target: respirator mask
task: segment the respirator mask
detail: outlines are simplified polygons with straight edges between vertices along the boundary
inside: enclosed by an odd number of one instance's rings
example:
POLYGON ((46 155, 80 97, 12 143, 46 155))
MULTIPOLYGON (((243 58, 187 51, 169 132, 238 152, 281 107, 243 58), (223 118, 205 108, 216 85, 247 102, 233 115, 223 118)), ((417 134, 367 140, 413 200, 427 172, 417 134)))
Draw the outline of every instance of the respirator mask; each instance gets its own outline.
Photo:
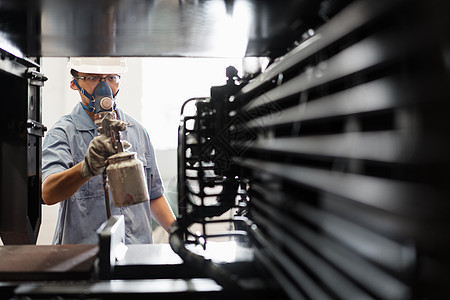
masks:
POLYGON ((116 118, 117 118, 115 111, 116 107, 116 103, 115 98, 118 92, 114 95, 109 85, 105 80, 102 80, 98 83, 93 92, 92 95, 87 92, 81 88, 75 79, 73 80, 78 89, 90 100, 88 106, 82 104, 85 110, 94 113, 94 123, 99 127, 103 118, 108 112, 113 112, 116 118))
POLYGON ((103 118, 107 112, 114 112, 115 117, 118 118, 115 114, 116 103, 115 100, 115 96, 107 82, 101 80, 97 85, 93 92, 93 96, 94 100, 91 100, 89 104, 93 103, 94 110, 93 111, 95 114, 94 119, 94 123, 98 124, 103 118))

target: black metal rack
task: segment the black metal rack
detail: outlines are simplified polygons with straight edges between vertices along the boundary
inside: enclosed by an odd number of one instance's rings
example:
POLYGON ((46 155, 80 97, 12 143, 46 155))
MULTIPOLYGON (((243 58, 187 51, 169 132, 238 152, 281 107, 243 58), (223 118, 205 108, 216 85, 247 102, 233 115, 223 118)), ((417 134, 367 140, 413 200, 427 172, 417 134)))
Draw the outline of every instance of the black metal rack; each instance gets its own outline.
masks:
POLYGON ((34 61, 30 59, 16 56, 0 48, 0 85, 3 97, 3 105, 0 115, 2 131, 0 138, 1 169, 0 176, 0 236, 4 244, 35 244, 41 222, 41 140, 46 127, 41 124, 41 88, 47 78, 39 72, 38 60, 34 61))
POLYGON ((242 82, 230 72, 227 86, 212 89, 211 98, 190 100, 196 103, 195 113, 184 118, 180 127, 179 170, 180 224, 186 243, 205 243, 210 237, 206 227, 216 221, 210 219, 229 211, 237 212, 239 223, 228 234, 235 237, 237 229, 244 229, 245 240, 254 247, 257 260, 266 268, 290 299, 407 299, 438 298, 449 294, 445 284, 450 280, 448 220, 450 209, 446 175, 449 165, 449 152, 447 112, 449 108, 446 89, 449 77, 445 58, 448 23, 440 18, 442 3, 435 2, 427 4, 410 1, 358 1, 351 4, 321 27, 312 29, 310 37, 270 66, 265 72, 248 82, 242 82), (192 223, 201 224, 202 231, 193 234, 189 228, 192 223), (222 190, 208 194, 207 190, 215 188, 222 190))

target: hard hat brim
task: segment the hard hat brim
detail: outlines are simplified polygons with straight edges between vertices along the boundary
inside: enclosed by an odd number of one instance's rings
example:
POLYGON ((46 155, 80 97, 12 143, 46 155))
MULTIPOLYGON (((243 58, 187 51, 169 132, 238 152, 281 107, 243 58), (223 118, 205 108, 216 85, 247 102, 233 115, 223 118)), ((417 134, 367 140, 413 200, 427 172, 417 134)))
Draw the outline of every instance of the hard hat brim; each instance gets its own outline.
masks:
POLYGON ((128 69, 124 58, 116 57, 71 57, 68 64, 68 67, 77 71, 81 73, 98 74, 120 74, 125 73, 128 69))

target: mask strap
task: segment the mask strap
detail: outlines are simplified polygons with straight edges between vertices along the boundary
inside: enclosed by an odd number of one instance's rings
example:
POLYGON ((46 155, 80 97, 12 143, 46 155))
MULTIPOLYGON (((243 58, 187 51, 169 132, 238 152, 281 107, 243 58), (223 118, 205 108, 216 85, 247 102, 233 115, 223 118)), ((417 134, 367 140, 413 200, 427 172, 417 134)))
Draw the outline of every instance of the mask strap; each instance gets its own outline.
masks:
POLYGON ((90 100, 92 101, 95 100, 93 96, 85 91, 83 88, 81 88, 77 81, 74 78, 73 81, 76 86, 82 93, 84 95, 90 100))
POLYGON ((80 87, 80 86, 74 77, 73 81, 76 86, 80 92, 84 95, 90 100, 88 105, 87 107, 81 102, 82 105, 85 110, 89 112, 93 112, 95 109, 94 104, 95 98, 84 90, 84 89, 80 87))
POLYGON ((117 91, 113 96, 113 110, 116 110, 116 100, 115 102, 116 97, 120 90, 119 88, 117 91))

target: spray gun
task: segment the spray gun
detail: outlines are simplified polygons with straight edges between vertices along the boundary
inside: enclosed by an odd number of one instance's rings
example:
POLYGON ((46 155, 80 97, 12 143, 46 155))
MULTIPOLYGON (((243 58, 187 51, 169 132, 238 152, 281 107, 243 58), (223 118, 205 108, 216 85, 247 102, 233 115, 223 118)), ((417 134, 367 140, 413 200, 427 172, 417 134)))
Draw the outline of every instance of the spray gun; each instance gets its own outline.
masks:
POLYGON ((115 118, 115 114, 111 112, 105 114, 99 127, 99 133, 110 137, 112 144, 117 153, 107 158, 107 166, 103 174, 103 182, 108 220, 111 215, 109 196, 109 190, 110 188, 114 207, 122 207, 144 202, 149 200, 149 195, 145 180, 143 165, 135 156, 135 152, 128 152, 123 148, 128 148, 128 143, 120 140, 120 132, 125 130, 128 124, 115 118))
POLYGON ((112 143, 114 148, 118 153, 124 151, 123 143, 120 139, 120 131, 124 131, 129 124, 115 118, 114 112, 107 112, 104 116, 99 125, 98 130, 101 134, 105 135, 111 138, 112 143))

